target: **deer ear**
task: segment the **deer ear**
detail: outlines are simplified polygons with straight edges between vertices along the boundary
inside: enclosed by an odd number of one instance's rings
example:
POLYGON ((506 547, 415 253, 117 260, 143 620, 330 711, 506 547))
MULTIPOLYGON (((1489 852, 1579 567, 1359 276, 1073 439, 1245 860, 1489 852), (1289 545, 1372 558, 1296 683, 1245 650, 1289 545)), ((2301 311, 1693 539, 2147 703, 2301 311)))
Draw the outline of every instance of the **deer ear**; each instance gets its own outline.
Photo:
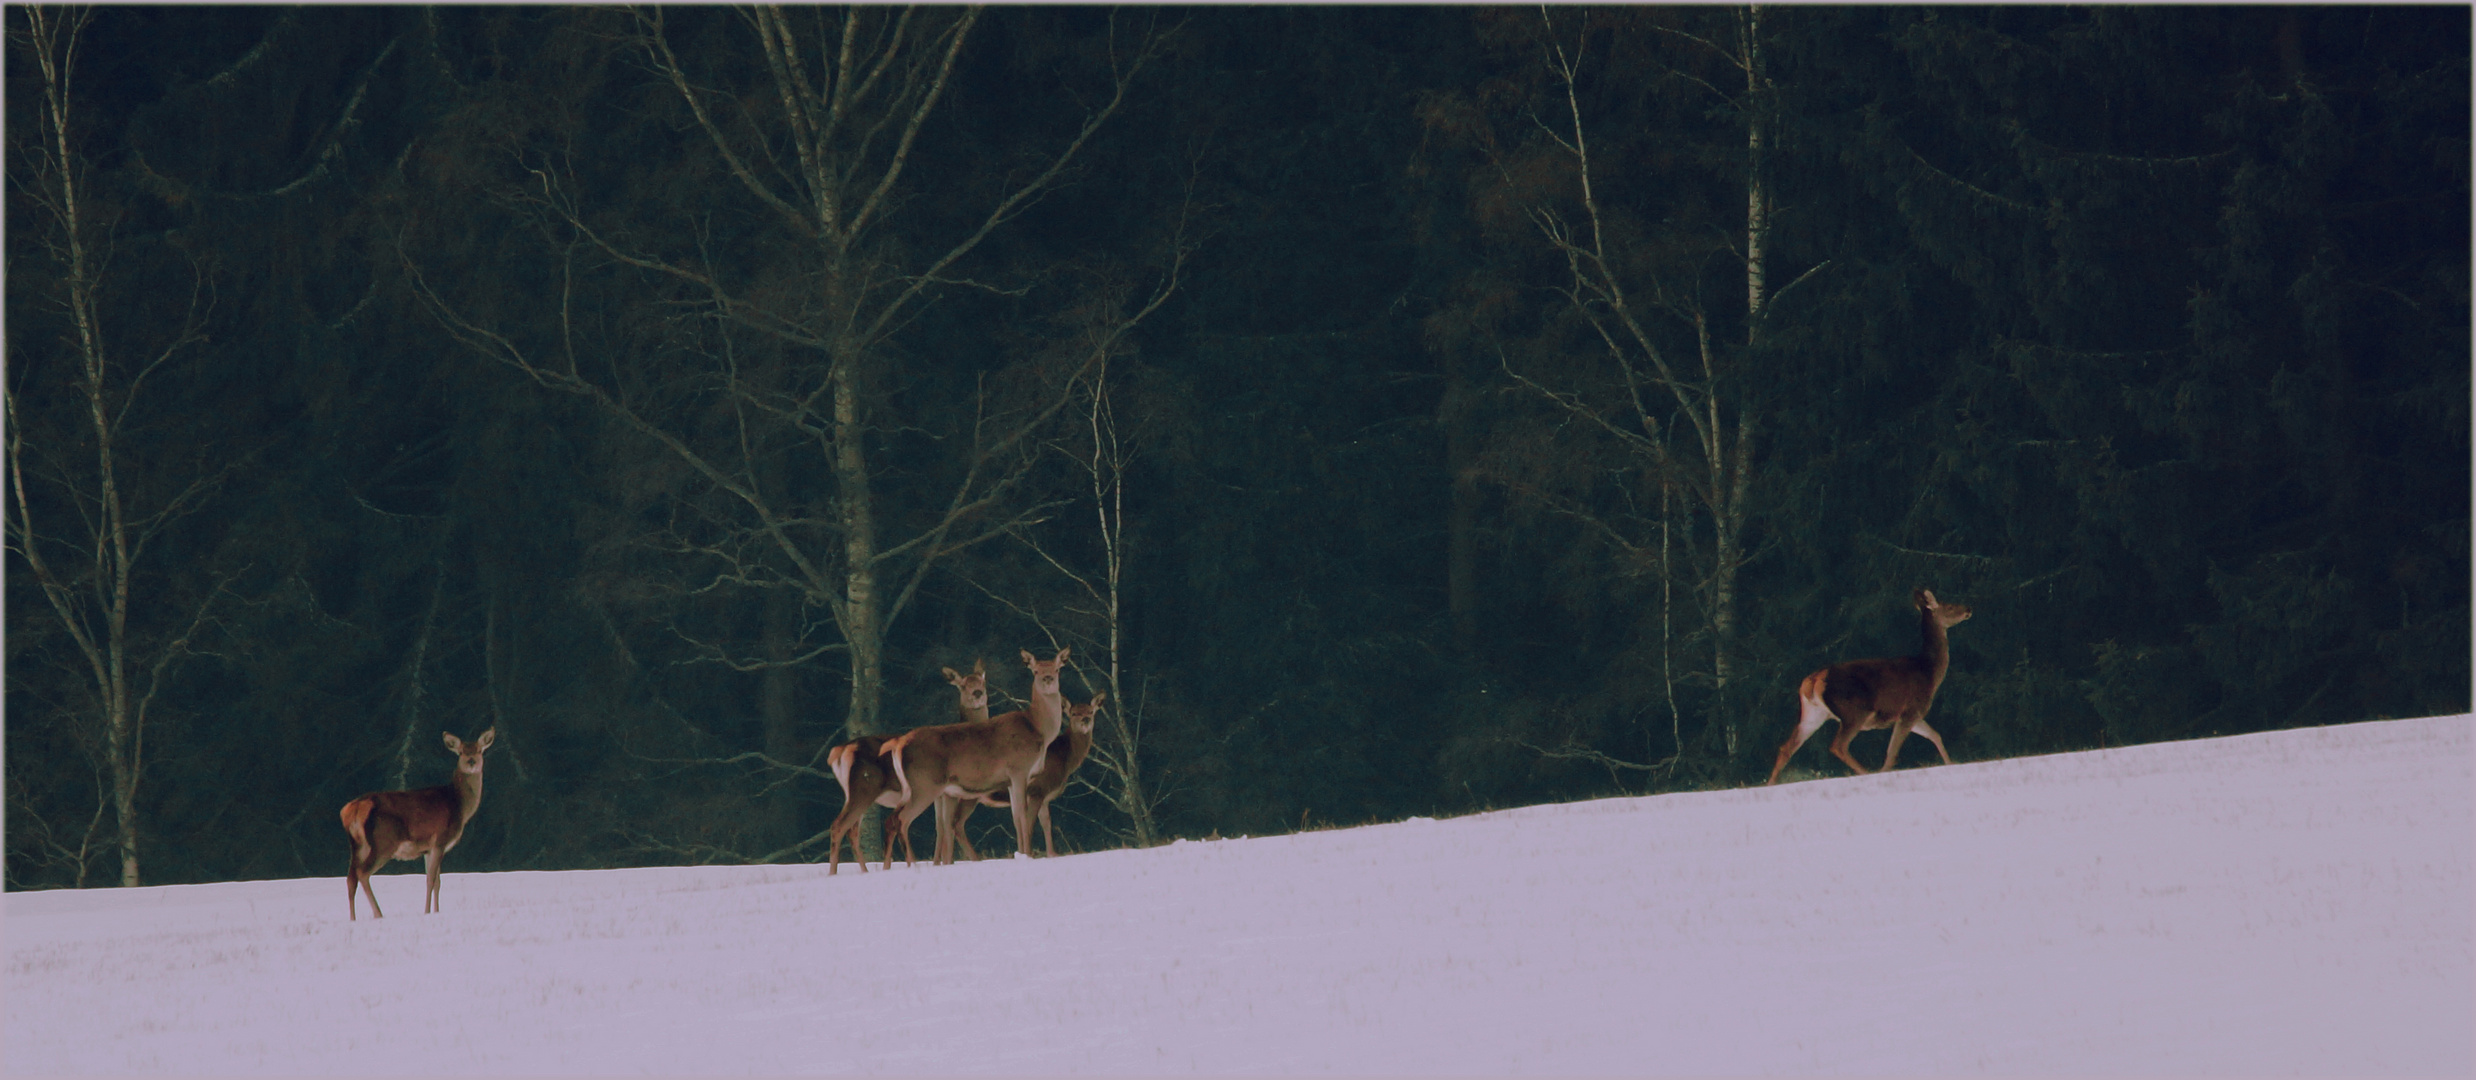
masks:
POLYGON ((1929 590, 1920 588, 1915 591, 1913 599, 1917 606, 1922 609, 1930 609, 1937 606, 1937 601, 1929 590))
POLYGON ((445 746, 452 752, 462 753, 462 741, 450 732, 442 732, 445 746))
POLYGON ((1089 704, 1092 707, 1096 709, 1106 700, 1106 693, 1096 694, 1089 704))
POLYGON ((1029 666, 1036 666, 1038 662, 1033 654, 1027 649, 1021 650, 1021 659, 1029 666))
POLYGON ((491 745, 495 737, 495 727, 485 731, 475 744, 476 752, 486 751, 491 745))
POLYGON ((951 667, 944 667, 941 669, 946 679, 951 683, 959 686, 963 682, 963 677, 951 667))
POLYGON ((975 657, 973 675, 985 675, 985 664, 983 658, 975 657))
POLYGON ((1060 665, 1065 664, 1068 659, 1071 650, 1066 648, 1061 648, 1058 653, 1053 662, 1060 665))

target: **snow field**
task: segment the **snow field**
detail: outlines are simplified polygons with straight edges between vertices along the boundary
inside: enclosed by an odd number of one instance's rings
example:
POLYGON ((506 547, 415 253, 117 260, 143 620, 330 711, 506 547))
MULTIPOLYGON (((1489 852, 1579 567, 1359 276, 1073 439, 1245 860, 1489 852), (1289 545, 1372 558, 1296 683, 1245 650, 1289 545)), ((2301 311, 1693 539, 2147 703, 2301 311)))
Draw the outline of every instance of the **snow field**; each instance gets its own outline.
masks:
POLYGON ((331 878, 7 895, 4 1070, 12 1074, 558 1075, 1239 1073, 1396 1075, 1830 1073, 2469 1075, 2476 1057, 2476 718, 2449 717, 2348 725, 1711 792, 1540 806, 1461 818, 1072 856, 833 875, 811 866, 462 874, 449 855, 441 915, 421 916, 419 863, 376 879, 393 918, 345 921, 341 831, 331 878))

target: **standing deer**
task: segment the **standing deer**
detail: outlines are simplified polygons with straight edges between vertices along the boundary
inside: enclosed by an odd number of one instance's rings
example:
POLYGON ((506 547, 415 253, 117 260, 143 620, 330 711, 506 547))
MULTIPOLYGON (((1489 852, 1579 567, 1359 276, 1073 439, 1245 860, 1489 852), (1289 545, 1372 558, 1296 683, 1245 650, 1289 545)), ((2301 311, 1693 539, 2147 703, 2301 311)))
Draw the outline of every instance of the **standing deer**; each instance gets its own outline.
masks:
POLYGON ((1902 741, 1913 730, 1932 743, 1945 764, 1951 763, 1941 737, 1924 719, 1949 666, 1948 629, 1971 617, 1969 607, 1939 604, 1931 592, 1920 588, 1912 596, 1920 616, 1924 651, 1918 656, 1850 661, 1829 666, 1806 677, 1799 687, 1800 710, 1797 725, 1779 750, 1768 784, 1774 783, 1791 756, 1831 718, 1840 722, 1829 751, 1859 775, 1869 772, 1848 753, 1849 741, 1859 732, 1887 727, 1892 730, 1883 770, 1894 768, 1902 741))
MULTIPOLYGON (((866 873, 865 861, 859 851, 856 834, 870 804, 898 809, 902 798, 890 764, 880 757, 883 744, 892 737, 871 735, 830 749, 827 764, 846 794, 846 804, 829 827, 829 875, 836 874, 842 842, 848 837, 857 865, 866 873)), ((985 663, 977 658, 970 675, 959 674, 951 667, 941 670, 959 694, 959 722, 987 721, 988 715, 985 663)), ((890 814, 886 819, 884 849, 888 869, 898 830, 908 864, 914 860, 909 832, 898 828, 898 818, 890 814)), ((977 862, 978 856, 967 840, 959 837, 967 853, 977 862)))
MULTIPOLYGON (((1072 773, 1087 757, 1093 738, 1096 711, 1107 695, 1101 693, 1088 703, 1066 706, 1063 735, 1050 741, 1045 754, 1045 764, 1027 786, 1027 794, 1042 831, 1047 856, 1056 857, 1049 804, 1061 792, 1072 773)), ((977 805, 1004 807, 1010 805, 1004 792, 990 792, 976 800, 960 802, 953 819, 955 838, 976 861, 978 857, 972 850, 964 834, 964 824, 977 805)))
POLYGON ((1059 674, 1070 653, 1063 648, 1053 660, 1040 661, 1027 650, 1021 656, 1033 675, 1030 710, 1019 710, 985 720, 914 729, 885 743, 879 753, 892 764, 902 793, 900 825, 906 832, 916 817, 934 805, 938 812, 935 863, 942 865, 953 863, 953 799, 976 799, 1003 788, 1013 815, 1020 855, 1030 856, 1027 786, 1046 764, 1047 747, 1064 726, 1059 674))
POLYGON ((348 915, 357 922, 357 898, 365 892, 372 903, 374 919, 383 916, 370 881, 372 873, 389 861, 426 857, 425 914, 440 910, 440 863, 442 855, 454 847, 481 802, 483 783, 483 756, 495 738, 494 727, 468 745, 451 733, 443 733, 445 747, 457 755, 457 765, 450 784, 428 788, 370 793, 344 804, 339 815, 352 844, 348 875, 348 915))

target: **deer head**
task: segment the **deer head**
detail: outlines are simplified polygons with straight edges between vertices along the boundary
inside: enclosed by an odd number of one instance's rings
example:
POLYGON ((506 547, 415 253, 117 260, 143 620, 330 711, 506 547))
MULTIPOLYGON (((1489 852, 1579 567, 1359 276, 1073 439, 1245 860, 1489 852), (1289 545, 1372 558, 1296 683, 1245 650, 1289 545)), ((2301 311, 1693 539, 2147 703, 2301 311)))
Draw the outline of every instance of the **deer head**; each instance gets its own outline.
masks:
POLYGON ((988 715, 988 710, 985 662, 976 657, 970 675, 960 674, 950 667, 941 669, 948 681, 958 689, 961 697, 961 709, 963 713, 984 718, 988 715))
POLYGON ((1929 590, 1918 588, 1913 595, 1913 602, 1919 611, 1930 614, 1940 627, 1947 629, 1969 619, 1973 613, 1967 606, 1954 604, 1940 604, 1929 590))
POLYGON ((1094 729, 1096 710, 1106 698, 1105 693, 1096 695, 1090 702, 1068 705, 1065 710, 1065 722, 1074 734, 1088 736, 1094 729))
POLYGON ((458 756, 457 772, 479 777, 483 770, 483 755, 490 747, 495 737, 495 727, 486 731, 470 745, 465 744, 452 733, 442 732, 445 747, 458 756))
MULTIPOLYGON (((1043 662, 1027 650, 1021 650, 1021 658, 1030 670, 1033 678, 1030 696, 1036 710, 1045 702, 1057 702, 1061 700, 1059 676, 1069 658, 1070 649, 1061 648, 1054 659, 1043 662)), ((1051 713, 1052 723, 1057 714, 1051 713)))

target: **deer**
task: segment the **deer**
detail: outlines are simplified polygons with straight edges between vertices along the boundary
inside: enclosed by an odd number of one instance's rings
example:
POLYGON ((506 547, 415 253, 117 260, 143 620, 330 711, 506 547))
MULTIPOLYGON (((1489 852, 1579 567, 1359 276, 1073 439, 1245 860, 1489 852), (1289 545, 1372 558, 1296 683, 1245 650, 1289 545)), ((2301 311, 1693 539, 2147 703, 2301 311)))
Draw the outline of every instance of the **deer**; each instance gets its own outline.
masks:
POLYGON ((1047 748, 1063 727, 1063 709, 1058 677, 1071 652, 1062 648, 1054 659, 1042 662, 1026 649, 1020 654, 1033 676, 1030 709, 1014 711, 985 720, 913 729, 883 744, 879 756, 891 763, 901 792, 900 827, 907 832, 912 822, 932 805, 938 809, 935 864, 953 864, 955 799, 974 800, 1003 788, 1013 817, 1020 856, 1030 857, 1028 785, 1047 763, 1047 748))
MULTIPOLYGON (((1027 797, 1032 800, 1031 814, 1035 815, 1042 830, 1047 857, 1056 857, 1049 804, 1061 792, 1072 773, 1087 757, 1092 743, 1096 711, 1107 696, 1102 693, 1087 703, 1065 706, 1065 726, 1061 737, 1052 740, 1045 751, 1045 765, 1027 786, 1027 797)), ((952 820, 957 840, 974 860, 978 859, 963 834, 965 822, 978 805, 1005 807, 1009 805, 1003 792, 990 792, 973 801, 961 801, 952 820)))
POLYGON ((440 864, 442 856, 456 845, 480 803, 483 787, 483 756, 495 739, 494 727, 469 744, 443 731, 445 747, 458 756, 450 784, 427 788, 369 793, 352 800, 340 809, 340 819, 352 845, 348 874, 348 916, 357 922, 357 898, 365 893, 371 902, 374 918, 384 917, 370 882, 371 874, 389 861, 425 857, 427 873, 424 914, 440 911, 440 864))
POLYGON ((1915 656, 1841 662, 1811 673, 1798 686, 1800 708, 1797 725, 1780 748, 1767 786, 1775 783, 1791 756, 1831 718, 1840 722, 1829 750, 1859 776, 1869 773, 1847 750, 1853 736, 1863 731, 1890 728, 1890 742, 1882 770, 1894 768, 1902 742, 1912 730, 1930 741, 1946 766, 1951 763, 1942 738, 1924 719, 1949 667, 1948 629, 1972 617, 1968 606, 1939 603, 1931 592, 1920 587, 1913 592, 1913 602, 1920 615, 1923 652, 1915 656))
MULTIPOLYGON (((898 809, 902 799, 890 765, 879 756, 883 745, 891 736, 863 736, 829 750, 826 762, 847 797, 843 809, 829 826, 829 876, 837 872, 841 846, 847 837, 861 872, 867 872, 865 859, 860 857, 857 832, 870 804, 898 809)), ((960 674, 950 667, 942 668, 943 674, 957 690, 959 723, 988 720, 985 662, 976 658, 971 674, 960 674)), ((885 823, 884 849, 888 870, 898 831, 898 819, 890 814, 885 823)), ((908 865, 915 860, 908 830, 899 830, 908 865)), ((980 857, 965 838, 957 837, 975 862, 980 857)))

